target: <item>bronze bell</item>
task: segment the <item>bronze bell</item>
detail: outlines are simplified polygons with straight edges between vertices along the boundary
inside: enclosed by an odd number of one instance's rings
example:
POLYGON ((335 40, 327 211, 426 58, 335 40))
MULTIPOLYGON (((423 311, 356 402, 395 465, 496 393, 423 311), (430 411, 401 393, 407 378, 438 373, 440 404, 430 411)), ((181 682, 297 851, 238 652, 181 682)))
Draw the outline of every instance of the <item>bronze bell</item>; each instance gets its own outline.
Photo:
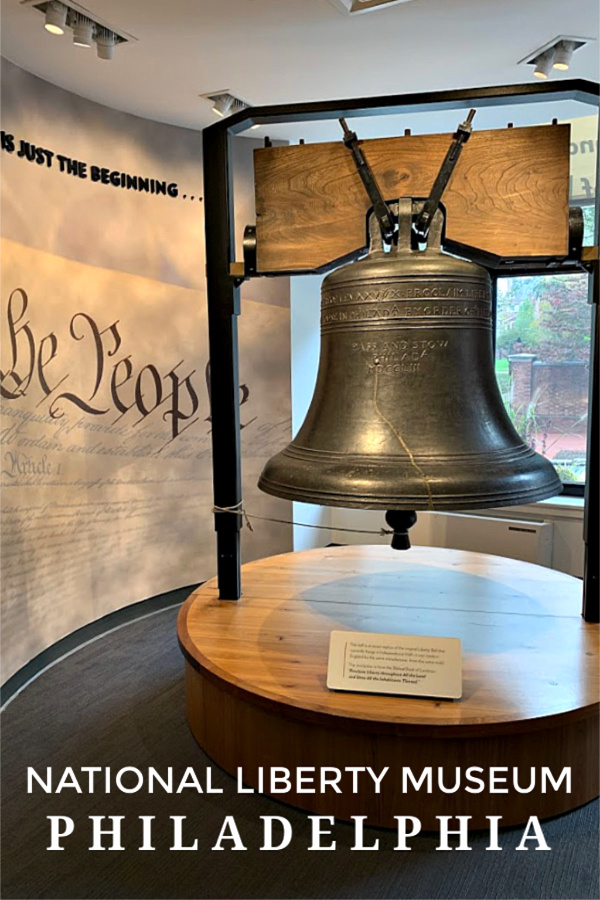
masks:
POLYGON ((437 509, 471 509, 524 503, 559 494, 562 486, 551 463, 528 447, 516 432, 505 409, 496 380, 493 363, 490 277, 485 269, 440 250, 443 222, 441 209, 435 215, 426 249, 413 248, 413 202, 409 198, 398 203, 398 241, 386 253, 377 224, 372 221, 369 255, 329 274, 322 285, 321 341, 320 363, 314 395, 304 422, 292 443, 266 463, 258 486, 269 494, 297 501, 343 507, 394 510, 437 509))

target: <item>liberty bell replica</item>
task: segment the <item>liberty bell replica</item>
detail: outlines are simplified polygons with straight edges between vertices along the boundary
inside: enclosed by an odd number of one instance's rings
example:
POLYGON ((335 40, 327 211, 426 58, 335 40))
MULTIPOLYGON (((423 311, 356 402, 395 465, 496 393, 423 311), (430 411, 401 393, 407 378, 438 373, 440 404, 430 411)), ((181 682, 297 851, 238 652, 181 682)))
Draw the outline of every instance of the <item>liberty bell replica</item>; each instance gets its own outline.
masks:
MULTIPOLYGON (((525 503, 559 494, 562 486, 551 463, 528 447, 515 430, 504 406, 495 376, 493 359, 491 281, 485 268, 441 251, 444 217, 438 198, 424 204, 406 198, 384 208, 398 222, 385 243, 381 211, 375 204, 370 219, 370 247, 366 256, 329 274, 322 285, 320 362, 315 390, 306 418, 292 443, 267 462, 258 484, 264 492, 286 499, 333 506, 393 511, 474 509, 525 503), (427 222, 425 250, 420 237, 424 216, 427 222)), ((393 512, 388 512, 388 523, 394 524, 393 512)))

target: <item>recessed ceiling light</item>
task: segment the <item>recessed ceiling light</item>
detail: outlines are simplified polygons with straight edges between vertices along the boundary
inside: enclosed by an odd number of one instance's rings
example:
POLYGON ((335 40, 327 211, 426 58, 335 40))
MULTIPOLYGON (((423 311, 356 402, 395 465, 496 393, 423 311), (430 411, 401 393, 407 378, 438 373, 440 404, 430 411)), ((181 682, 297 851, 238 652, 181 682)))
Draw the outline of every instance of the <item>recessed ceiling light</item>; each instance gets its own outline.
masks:
POLYGON ((118 40, 117 36, 112 32, 102 29, 98 34, 96 38, 97 54, 100 59, 106 60, 110 60, 114 58, 114 53, 118 40))
POLYGON ((556 47, 554 58, 553 67, 558 70, 568 70, 576 45, 574 41, 561 41, 556 47))
POLYGON ((402 3, 410 2, 410 0, 330 0, 330 3, 340 11, 350 15, 355 15, 362 14, 379 9, 390 7, 402 3))
POLYGON ((242 111, 252 106, 245 100, 232 94, 230 90, 226 89, 202 93, 198 96, 209 101, 213 112, 220 117, 226 117, 242 111))
POLYGON ((574 52, 595 40, 595 38, 559 35, 538 48, 519 60, 518 64, 534 65, 534 76, 543 79, 549 77, 553 68, 557 70, 568 70, 574 52), (550 66, 545 65, 548 58, 552 59, 550 66))
POLYGON ((73 24, 73 41, 74 45, 88 48, 92 46, 93 41, 94 23, 90 20, 83 17, 77 17, 76 21, 73 24))
POLYGON ((536 77, 543 80, 547 79, 552 67, 553 60, 554 56, 554 52, 546 52, 536 59, 536 66, 533 74, 536 77))
POLYGON ((55 2, 51 2, 46 9, 45 18, 45 29, 52 34, 59 35, 64 34, 68 10, 65 5, 55 0, 55 2))
POLYGON ((228 115, 233 105, 234 97, 228 94, 224 94, 216 99, 212 108, 212 111, 220 117, 224 117, 228 115))

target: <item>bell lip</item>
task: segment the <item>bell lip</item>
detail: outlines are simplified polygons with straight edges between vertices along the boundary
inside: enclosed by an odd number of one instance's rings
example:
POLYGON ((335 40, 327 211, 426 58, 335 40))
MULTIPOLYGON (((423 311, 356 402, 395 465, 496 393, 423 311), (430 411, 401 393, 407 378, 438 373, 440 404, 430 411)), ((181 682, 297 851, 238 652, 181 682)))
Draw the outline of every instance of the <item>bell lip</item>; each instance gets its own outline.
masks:
POLYGON ((417 496, 375 497, 371 495, 325 494, 275 483, 263 474, 259 478, 258 487, 265 493, 282 499, 318 505, 352 509, 443 511, 495 508, 514 506, 546 499, 560 495, 564 488, 558 476, 550 480, 544 485, 533 488, 517 490, 510 494, 500 491, 496 494, 466 495, 467 494, 445 495, 441 494, 434 497, 432 502, 424 495, 417 496))

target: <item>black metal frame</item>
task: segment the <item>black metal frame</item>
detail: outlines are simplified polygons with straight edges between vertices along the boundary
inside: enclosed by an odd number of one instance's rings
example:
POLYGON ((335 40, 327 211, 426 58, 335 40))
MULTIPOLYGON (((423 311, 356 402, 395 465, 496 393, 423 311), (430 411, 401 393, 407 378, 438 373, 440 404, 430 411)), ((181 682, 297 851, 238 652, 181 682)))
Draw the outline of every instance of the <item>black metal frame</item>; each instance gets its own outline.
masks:
MULTIPOLYGON (((238 397, 238 360, 237 317, 240 312, 239 288, 242 278, 231 274, 230 265, 235 262, 233 190, 230 153, 232 137, 254 125, 315 121, 351 115, 357 117, 444 110, 570 100, 597 107, 599 103, 599 85, 583 79, 365 98, 249 108, 212 125, 203 132, 206 239, 206 260, 211 371, 211 399, 215 528, 217 539, 217 572, 220 598, 235 601, 241 596, 241 554, 240 541, 241 517, 235 511, 242 503, 240 428, 238 397)), ((585 502, 585 527, 586 555, 583 616, 588 621, 598 621, 598 509, 597 478, 590 465, 585 502)), ((590 460, 598 459, 598 421, 594 405, 598 397, 598 357, 600 350, 596 309, 594 305, 588 446, 590 460)), ((598 302, 598 267, 589 265, 592 303, 598 302)), ((496 275, 513 275, 509 265, 496 275)), ((523 267, 513 274, 524 274, 523 267)))

